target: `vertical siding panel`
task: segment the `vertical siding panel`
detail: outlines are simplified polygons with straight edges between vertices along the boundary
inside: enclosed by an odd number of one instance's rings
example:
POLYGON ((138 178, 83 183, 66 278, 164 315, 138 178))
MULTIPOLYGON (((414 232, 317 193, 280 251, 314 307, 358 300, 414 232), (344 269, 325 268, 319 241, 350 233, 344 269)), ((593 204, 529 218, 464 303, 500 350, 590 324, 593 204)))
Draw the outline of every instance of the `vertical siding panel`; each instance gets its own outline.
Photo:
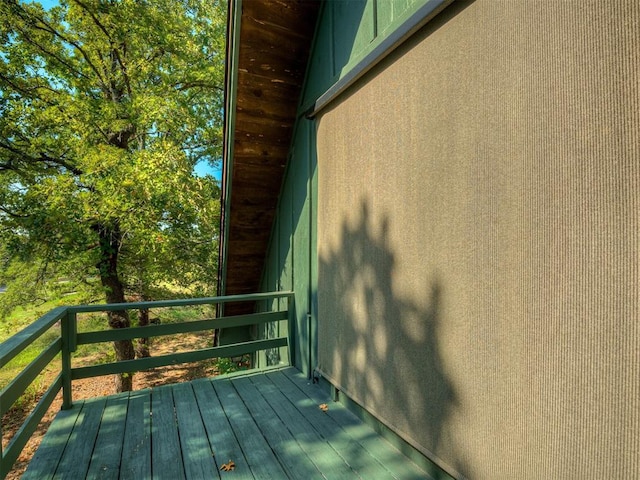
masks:
POLYGON ((325 2, 321 8, 320 18, 315 35, 314 42, 314 47, 311 55, 312 59, 309 64, 302 96, 303 99, 302 104, 307 105, 311 103, 323 93, 335 80, 332 34, 333 30, 332 21, 332 16, 333 2, 325 2))
POLYGON ((318 166, 316 146, 316 121, 311 121, 307 123, 308 148, 308 161, 310 177, 310 190, 309 194, 310 202, 310 222, 309 222, 311 245, 310 246, 310 310, 311 318, 309 334, 311 338, 311 368, 316 368, 318 364, 318 256, 318 166))
POLYGON ((341 77, 346 73, 345 66, 360 57, 365 50, 375 38, 375 2, 371 0, 337 0, 333 3, 333 34, 334 72, 341 77))
POLYGON ((308 374, 309 340, 307 314, 310 310, 309 301, 309 289, 310 275, 309 266, 310 244, 309 216, 310 212, 308 156, 308 135, 307 120, 300 120, 294 141, 294 154, 290 168, 290 178, 293 190, 293 245, 295 262, 294 267, 294 284, 296 315, 295 323, 296 347, 295 365, 306 374, 308 374))
MULTIPOLYGON (((280 262, 279 258, 280 246, 280 223, 278 218, 275 218, 268 253, 266 258, 265 267, 266 271, 264 277, 267 280, 266 291, 276 291, 281 290, 280 285, 280 262)), ((259 352, 261 362, 261 366, 270 366, 279 363, 279 352, 275 349, 259 352)), ((279 325, 268 324, 263 327, 263 338, 270 338, 277 337, 279 333, 279 325)), ((268 310, 277 310, 280 306, 280 299, 274 299, 269 301, 268 310)))
MULTIPOLYGON (((309 338, 307 314, 311 309, 311 271, 312 225, 316 222, 311 217, 311 180, 310 165, 312 149, 309 143, 313 122, 300 119, 292 145, 291 156, 278 207, 278 214, 274 222, 273 233, 266 261, 262 288, 268 290, 293 290, 295 298, 295 309, 294 318, 289 333, 293 339, 291 362, 305 373, 308 373, 309 349, 309 338)), ((278 325, 265 328, 263 335, 270 337, 286 334, 289 326, 284 321, 278 325)), ((284 356, 285 348, 278 352, 274 351, 267 352, 266 364, 271 365, 286 360, 284 356)), ((275 300, 274 307, 284 308, 286 304, 285 300, 275 300)))
MULTIPOLYGON (((293 276, 294 252, 292 246, 292 237, 293 233, 292 222, 292 209, 293 205, 292 188, 292 183, 288 174, 285 178, 278 209, 278 227, 279 245, 278 249, 279 265, 279 290, 293 290, 293 276)), ((287 334, 289 327, 287 321, 280 321, 278 327, 278 335, 281 336, 287 334)), ((280 348, 280 362, 289 362, 286 348, 280 348)), ((285 309, 286 303, 286 299, 280 299, 280 307, 285 309)))

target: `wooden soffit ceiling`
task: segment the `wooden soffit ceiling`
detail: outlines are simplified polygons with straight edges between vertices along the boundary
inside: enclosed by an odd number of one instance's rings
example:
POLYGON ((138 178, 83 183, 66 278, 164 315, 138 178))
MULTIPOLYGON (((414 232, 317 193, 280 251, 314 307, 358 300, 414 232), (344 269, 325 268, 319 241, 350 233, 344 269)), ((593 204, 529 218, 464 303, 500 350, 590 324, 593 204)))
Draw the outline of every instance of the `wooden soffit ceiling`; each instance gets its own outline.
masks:
MULTIPOLYGON (((237 88, 235 104, 228 107, 234 109, 235 127, 232 132, 225 132, 226 140, 234 142, 232 159, 225 159, 225 167, 231 172, 222 190, 228 189, 230 193, 223 219, 228 231, 224 246, 226 261, 225 295, 257 293, 262 273, 266 252, 282 182, 297 109, 320 3, 316 0, 243 0, 241 4, 239 41, 236 42, 237 56, 236 66, 237 88)), ((244 313, 250 310, 252 305, 230 305, 225 308, 226 315, 244 313)), ((230 29, 229 42, 234 33, 230 29)))

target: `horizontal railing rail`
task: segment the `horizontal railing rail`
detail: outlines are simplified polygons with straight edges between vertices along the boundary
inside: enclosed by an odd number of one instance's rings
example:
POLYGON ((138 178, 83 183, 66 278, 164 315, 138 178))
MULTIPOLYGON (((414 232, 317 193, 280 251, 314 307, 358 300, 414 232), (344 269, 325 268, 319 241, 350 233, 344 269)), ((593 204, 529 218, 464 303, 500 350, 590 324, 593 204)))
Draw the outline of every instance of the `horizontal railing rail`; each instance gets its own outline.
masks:
POLYGON ((270 292, 254 294, 157 301, 59 307, 49 312, 21 331, 0 344, 0 368, 4 367, 12 360, 40 339, 55 326, 61 326, 53 340, 7 385, 0 392, 0 415, 6 414, 39 375, 60 357, 59 371, 39 401, 6 446, 0 450, 2 455, 0 473, 0 479, 8 474, 19 455, 58 394, 62 389, 63 409, 72 407, 72 381, 78 379, 120 373, 130 373, 158 367, 218 358, 235 357, 269 349, 289 346, 288 336, 249 341, 165 355, 133 359, 80 367, 72 367, 72 355, 80 345, 197 332, 232 327, 260 325, 286 320, 290 323, 292 316, 293 292, 270 292), (288 300, 286 309, 242 315, 164 324, 86 332, 78 332, 77 315, 83 313, 214 305, 237 302, 271 300, 280 298, 288 300))

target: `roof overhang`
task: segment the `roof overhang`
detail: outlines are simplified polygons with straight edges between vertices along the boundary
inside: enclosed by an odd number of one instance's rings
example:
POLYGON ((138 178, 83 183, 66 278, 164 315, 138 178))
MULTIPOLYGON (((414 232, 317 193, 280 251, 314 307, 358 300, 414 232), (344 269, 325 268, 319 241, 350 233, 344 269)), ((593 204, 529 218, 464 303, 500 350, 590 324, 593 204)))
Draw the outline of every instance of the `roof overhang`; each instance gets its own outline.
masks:
MULTIPOLYGON (((219 281, 219 293, 226 295, 253 293, 258 291, 286 164, 301 91, 320 4, 319 0, 230 0, 228 18, 225 114, 219 281)), ((246 313, 254 307, 250 304, 238 304, 225 307, 225 315, 246 313)))

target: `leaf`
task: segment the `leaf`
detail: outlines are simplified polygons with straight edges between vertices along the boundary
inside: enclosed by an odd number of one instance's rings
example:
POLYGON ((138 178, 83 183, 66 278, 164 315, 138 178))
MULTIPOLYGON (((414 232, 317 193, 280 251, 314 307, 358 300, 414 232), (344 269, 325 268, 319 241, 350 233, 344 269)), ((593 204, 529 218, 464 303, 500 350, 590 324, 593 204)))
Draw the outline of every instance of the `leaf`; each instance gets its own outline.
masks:
POLYGON ((225 471, 233 471, 235 468, 235 463, 231 460, 229 460, 228 463, 224 464, 220 467, 220 470, 225 471))
POLYGON ((167 298, 167 285, 209 294, 216 286, 220 196, 217 180, 193 176, 193 165, 201 161, 215 164, 221 156, 223 96, 218 86, 224 85, 224 47, 227 3, 206 0, 135 2, 65 1, 50 11, 37 3, 0 0, 0 277, 6 277, 9 263, 24 271, 33 269, 33 282, 21 289, 16 280, 0 278, 0 282, 20 291, 21 300, 10 292, 0 296, 2 305, 28 303, 34 299, 50 299, 60 277, 78 279, 94 297, 105 294, 102 283, 91 280, 108 272, 97 264, 117 251, 117 264, 113 268, 129 295, 148 298, 167 298), (98 231, 111 231, 99 238, 98 231))
POLYGON ((325 403, 319 405, 319 409, 324 412, 327 412, 328 410, 329 409, 327 404, 325 403))

